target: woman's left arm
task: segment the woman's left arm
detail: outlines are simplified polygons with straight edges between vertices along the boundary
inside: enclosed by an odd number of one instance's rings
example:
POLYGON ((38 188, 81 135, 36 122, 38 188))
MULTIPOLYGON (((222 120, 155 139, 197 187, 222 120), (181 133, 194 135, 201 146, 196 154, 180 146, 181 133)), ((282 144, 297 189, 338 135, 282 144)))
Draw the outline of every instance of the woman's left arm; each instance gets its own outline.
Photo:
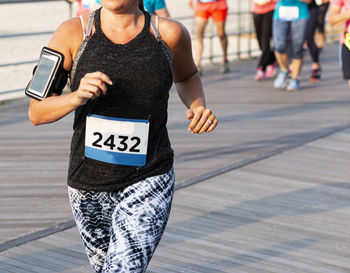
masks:
POLYGON ((190 35, 184 26, 179 23, 172 20, 164 19, 160 21, 160 29, 162 37, 172 53, 173 59, 174 82, 179 96, 182 101, 188 109, 186 112, 186 117, 191 121, 187 129, 195 133, 212 132, 219 122, 212 110, 206 107, 205 97, 203 88, 198 70, 193 60, 190 35), (162 27, 169 30, 169 31, 162 32, 162 27))

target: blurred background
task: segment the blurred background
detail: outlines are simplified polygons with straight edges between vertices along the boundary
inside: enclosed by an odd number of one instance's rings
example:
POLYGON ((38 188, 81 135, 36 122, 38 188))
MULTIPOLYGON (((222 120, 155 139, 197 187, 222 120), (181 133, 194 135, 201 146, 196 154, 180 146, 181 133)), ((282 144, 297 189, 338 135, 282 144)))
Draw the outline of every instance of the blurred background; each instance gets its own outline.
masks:
MULTIPOLYGON (((55 29, 64 21, 76 14, 77 4, 62 0, 45 1, 25 0, 0 0, 0 8, 1 12, 0 25, 0 101, 23 97, 23 91, 30 78, 33 67, 37 61, 42 47, 47 44, 55 29)), ((228 0, 229 10, 229 15, 227 21, 226 30, 229 36, 229 47, 228 51, 230 61, 253 58, 260 54, 255 36, 251 13, 251 1, 241 0, 228 0)), ((171 16, 182 22, 192 34, 192 38, 194 38, 194 30, 193 10, 188 7, 188 0, 181 0, 171 1, 167 0, 167 6, 171 16)), ((214 26, 211 20, 206 32, 203 63, 215 63, 221 59, 221 51, 219 41, 216 35, 214 26)), ((327 37, 327 41, 337 40, 339 30, 332 28, 327 24, 326 29, 327 37)))

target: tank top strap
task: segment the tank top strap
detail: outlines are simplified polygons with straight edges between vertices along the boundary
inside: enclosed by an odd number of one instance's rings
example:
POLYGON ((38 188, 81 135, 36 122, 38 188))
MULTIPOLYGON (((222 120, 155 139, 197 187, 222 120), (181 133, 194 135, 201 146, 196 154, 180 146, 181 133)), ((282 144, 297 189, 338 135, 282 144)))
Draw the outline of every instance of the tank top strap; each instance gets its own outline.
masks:
POLYGON ((172 57, 170 53, 168 48, 162 39, 159 31, 159 17, 156 15, 151 15, 151 17, 150 21, 151 27, 154 33, 156 38, 160 45, 168 61, 170 67, 173 73, 173 62, 172 57), (155 22, 154 20, 155 18, 155 22))
POLYGON ((92 29, 95 19, 96 10, 95 10, 91 12, 87 26, 85 31, 85 25, 82 16, 80 16, 80 18, 84 35, 84 38, 79 48, 73 63, 72 66, 72 68, 70 74, 70 83, 72 83, 72 81, 74 78, 76 72, 76 68, 79 61, 90 39, 92 35, 92 29))
POLYGON ((85 25, 84 20, 82 15, 79 16, 81 22, 83 33, 83 38, 90 37, 92 32, 92 28, 94 21, 95 11, 92 11, 92 13, 90 15, 86 29, 85 30, 85 25))
POLYGON ((151 21, 151 26, 157 40, 160 41, 161 39, 159 31, 159 17, 157 15, 153 15, 155 16, 152 16, 151 21), (153 17, 155 17, 155 21, 157 22, 154 22, 153 17))
POLYGON ((94 22, 96 10, 93 10, 90 15, 86 30, 84 33, 84 38, 89 37, 91 37, 92 33, 92 30, 94 22))
POLYGON ((81 22, 83 33, 83 40, 85 37, 85 30, 84 32, 85 28, 85 25, 84 20, 82 15, 79 16, 81 22))
POLYGON ((102 32, 100 20, 100 16, 101 8, 100 8, 96 10, 96 13, 94 17, 95 21, 95 31, 102 32))

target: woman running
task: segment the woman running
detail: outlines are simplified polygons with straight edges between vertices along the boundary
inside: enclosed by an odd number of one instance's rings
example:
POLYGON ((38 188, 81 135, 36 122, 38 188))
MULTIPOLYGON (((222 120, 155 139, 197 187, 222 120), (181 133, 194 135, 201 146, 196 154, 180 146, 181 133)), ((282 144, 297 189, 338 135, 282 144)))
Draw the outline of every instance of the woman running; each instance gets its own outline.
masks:
POLYGON ((316 37, 317 45, 319 48, 321 52, 322 50, 324 45, 325 39, 325 20, 326 16, 329 6, 330 5, 329 0, 322 0, 322 4, 319 7, 319 13, 318 26, 318 30, 316 33, 316 37))
POLYGON ((306 29, 305 38, 307 45, 312 61, 312 69, 310 79, 311 82, 315 82, 319 80, 321 77, 321 68, 319 62, 320 51, 315 41, 315 33, 318 26, 319 20, 319 5, 317 5, 315 0, 311 0, 313 1, 308 5, 310 17, 309 18, 306 29))
POLYGON ((182 101, 187 108, 186 117, 190 120, 188 130, 199 134, 213 131, 218 122, 216 116, 206 107, 205 98, 199 74, 192 57, 191 40, 187 30, 175 20, 154 17, 144 11, 138 0, 101 0, 102 8, 89 14, 66 21, 57 29, 48 46, 64 55, 64 70, 70 71, 72 92, 61 96, 53 95, 41 101, 31 100, 29 111, 29 118, 34 125, 53 123, 75 110, 74 126, 68 174, 69 196, 74 216, 90 262, 95 272, 144 272, 160 240, 169 216, 174 187, 173 152, 171 148, 166 127, 169 92, 173 82, 182 101))
POLYGON ((300 90, 299 75, 301 70, 303 59, 303 46, 307 22, 309 17, 308 5, 312 0, 279 0, 277 3, 274 14, 273 25, 273 38, 276 58, 280 67, 280 71, 274 82, 274 87, 278 89, 283 89, 285 88, 289 91, 300 90), (292 61, 290 66, 292 71, 291 74, 291 78, 287 84, 289 74, 288 63, 288 57, 287 50, 289 42, 287 38, 291 37, 290 45, 291 47, 291 56, 292 61))
POLYGON ((204 36, 207 25, 210 17, 212 18, 216 26, 217 34, 219 38, 223 54, 223 60, 221 68, 219 73, 226 73, 230 72, 230 70, 227 53, 228 47, 228 39, 225 28, 228 11, 228 6, 226 0, 195 0, 195 7, 193 4, 194 0, 188 0, 189 7, 195 9, 194 17, 195 17, 196 32, 195 51, 196 64, 201 75, 203 73, 202 62, 203 53, 204 47, 204 36))
POLYGON ((350 0, 331 0, 330 4, 329 13, 329 22, 332 26, 337 25, 341 23, 345 24, 344 32, 341 34, 340 43, 340 56, 341 66, 343 74, 343 78, 348 81, 348 85, 350 86, 350 0))
POLYGON ((255 29, 258 43, 260 49, 262 53, 258 62, 257 71, 255 77, 256 80, 262 80, 266 78, 270 78, 274 77, 275 71, 275 64, 276 60, 273 49, 270 47, 272 36, 272 25, 273 15, 276 4, 276 0, 253 0, 253 10, 252 10, 255 29))

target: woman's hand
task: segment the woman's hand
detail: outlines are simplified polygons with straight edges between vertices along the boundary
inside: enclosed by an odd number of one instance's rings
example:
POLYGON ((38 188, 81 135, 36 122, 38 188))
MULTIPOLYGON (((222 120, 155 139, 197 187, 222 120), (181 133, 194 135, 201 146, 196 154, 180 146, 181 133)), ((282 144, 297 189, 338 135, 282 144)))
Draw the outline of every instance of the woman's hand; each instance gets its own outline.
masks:
POLYGON ((197 107, 192 109, 188 109, 186 112, 186 117, 191 121, 187 129, 193 133, 203 134, 201 133, 206 132, 208 133, 214 130, 218 123, 218 121, 217 117, 213 114, 211 110, 202 106, 197 107))
POLYGON ((76 91, 72 93, 73 97, 73 104, 78 106, 86 104, 87 100, 94 99, 102 95, 106 95, 107 88, 106 84, 112 85, 113 84, 109 77, 103 73, 101 72, 94 72, 92 73, 88 73, 81 79, 79 87, 76 91))

